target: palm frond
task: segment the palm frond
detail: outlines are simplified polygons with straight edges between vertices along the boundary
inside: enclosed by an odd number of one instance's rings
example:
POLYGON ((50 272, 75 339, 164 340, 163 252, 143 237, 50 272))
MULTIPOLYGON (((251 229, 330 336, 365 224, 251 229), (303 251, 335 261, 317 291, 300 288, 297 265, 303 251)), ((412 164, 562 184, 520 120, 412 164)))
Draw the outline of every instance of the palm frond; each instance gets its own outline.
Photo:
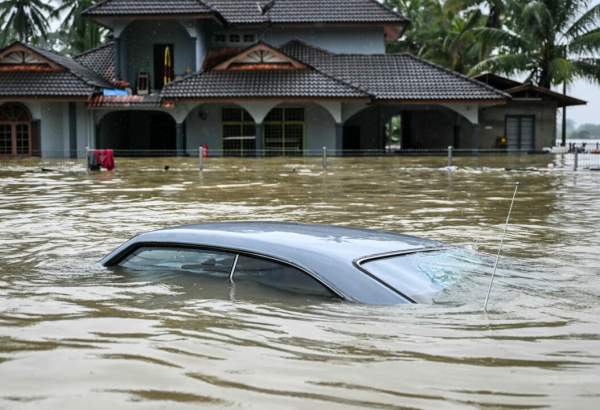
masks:
POLYGON ((526 54, 499 54, 501 55, 496 55, 482 61, 477 64, 467 73, 472 76, 488 71, 508 74, 508 75, 520 72, 529 71, 531 70, 530 63, 531 63, 530 56, 526 54))
POLYGON ((573 61, 574 75, 575 77, 586 80, 591 81, 596 84, 600 85, 600 58, 586 58, 573 61))
POLYGON ((569 27, 565 34, 569 38, 573 38, 582 34, 596 27, 600 24, 600 4, 594 6, 586 12, 569 27))
POLYGON ((570 53, 578 55, 585 54, 593 55, 594 54, 600 52, 600 28, 597 28, 578 36, 573 39, 568 45, 568 49, 570 53))
POLYGON ((493 28, 489 27, 481 27, 473 29, 473 31, 478 39, 486 44, 501 45, 514 49, 525 49, 529 48, 529 44, 524 38, 517 34, 504 29, 493 28))

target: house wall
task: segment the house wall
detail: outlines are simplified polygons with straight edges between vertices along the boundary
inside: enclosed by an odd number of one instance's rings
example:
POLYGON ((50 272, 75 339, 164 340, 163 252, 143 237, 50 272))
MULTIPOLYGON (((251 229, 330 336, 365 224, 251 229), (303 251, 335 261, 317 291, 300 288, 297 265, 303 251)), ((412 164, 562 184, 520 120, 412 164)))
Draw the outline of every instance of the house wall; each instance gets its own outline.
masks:
MULTIPOLYGON (((210 155, 220 155, 223 147, 222 140, 222 130, 221 111, 223 107, 230 107, 235 105, 212 104, 197 107, 191 111, 185 121, 186 131, 187 150, 194 150, 207 143, 210 155), (202 109, 203 116, 199 115, 202 109)), ((331 150, 335 149, 335 122, 329 113, 323 108, 314 104, 300 103, 296 104, 282 104, 277 107, 305 107, 304 149, 315 153, 320 152, 324 146, 331 150)))
POLYGON ((174 67, 176 76, 185 75, 188 69, 195 71, 196 63, 196 42, 179 22, 155 20, 157 21, 135 21, 127 27, 121 37, 124 61, 126 69, 123 74, 133 87, 137 80, 137 74, 141 71, 148 71, 151 76, 151 85, 153 85, 155 76, 154 69, 154 44, 174 44, 174 67))
MULTIPOLYGON (((222 30, 211 26, 208 31, 211 45, 216 46, 213 42, 213 34, 217 32, 227 34, 233 33, 246 34, 255 34, 258 39, 274 46, 279 46, 291 40, 299 40, 335 53, 349 53, 368 54, 385 53, 385 45, 384 32, 382 27, 278 27, 251 29, 234 29, 222 30)), ((239 46, 248 46, 246 43, 239 46)))
POLYGON ((484 108, 480 110, 481 140, 481 148, 496 148, 496 142, 498 138, 504 136, 506 132, 505 126, 506 116, 511 115, 535 115, 535 150, 541 150, 545 147, 551 147, 555 145, 556 137, 556 112, 557 108, 556 103, 547 101, 531 102, 526 102, 512 101, 505 105, 493 107, 484 108))

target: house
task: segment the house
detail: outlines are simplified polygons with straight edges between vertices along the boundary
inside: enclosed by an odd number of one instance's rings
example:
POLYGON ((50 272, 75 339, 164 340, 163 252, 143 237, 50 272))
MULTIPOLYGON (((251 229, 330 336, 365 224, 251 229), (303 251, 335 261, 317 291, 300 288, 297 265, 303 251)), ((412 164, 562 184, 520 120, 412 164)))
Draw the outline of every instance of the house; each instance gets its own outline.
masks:
POLYGON ((504 88, 493 82, 474 80, 408 54, 385 54, 386 42, 395 41, 407 30, 408 19, 372 0, 104 0, 85 11, 84 16, 112 30, 110 43, 71 58, 19 42, 0 50, 0 155, 40 155, 46 157, 80 157, 86 148, 114 148, 119 155, 193 154, 201 146, 208 147, 210 155, 252 156, 309 155, 326 147, 333 153, 383 153, 389 145, 386 123, 400 116, 402 149, 440 149, 452 145, 458 148, 477 149, 495 147, 499 136, 509 134, 518 126, 519 148, 536 149, 553 144, 555 133, 551 110, 562 103, 537 89, 537 96, 549 107, 536 122, 534 143, 527 142, 526 131, 533 90, 504 88), (507 132, 501 124, 506 113, 520 120, 507 119, 507 132))

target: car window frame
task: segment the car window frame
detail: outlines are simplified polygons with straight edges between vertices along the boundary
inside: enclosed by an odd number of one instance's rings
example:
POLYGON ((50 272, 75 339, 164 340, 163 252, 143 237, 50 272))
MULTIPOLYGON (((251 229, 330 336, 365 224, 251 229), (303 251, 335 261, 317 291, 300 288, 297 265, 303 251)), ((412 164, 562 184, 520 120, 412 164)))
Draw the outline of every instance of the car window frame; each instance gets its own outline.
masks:
MULTIPOLYGON (((347 296, 337 288, 321 280, 318 276, 306 269, 292 262, 271 256, 249 251, 238 249, 200 244, 178 243, 172 242, 168 243, 160 242, 138 242, 123 250, 104 265, 110 267, 118 266, 121 262, 138 249, 146 247, 178 248, 193 249, 208 251, 223 252, 230 253, 234 256, 236 256, 235 261, 241 256, 245 256, 259 258, 293 268, 307 275, 329 291, 334 299, 349 300, 354 300, 347 296)), ((231 269, 234 270, 236 262, 231 269)))
POLYGON ((417 304, 418 302, 404 293, 399 289, 389 284, 384 280, 378 277, 362 265, 378 260, 420 253, 426 253, 450 249, 453 248, 448 246, 433 246, 431 247, 415 248, 399 251, 395 251, 383 253, 364 256, 354 259, 352 263, 356 268, 401 296, 411 303, 417 304))

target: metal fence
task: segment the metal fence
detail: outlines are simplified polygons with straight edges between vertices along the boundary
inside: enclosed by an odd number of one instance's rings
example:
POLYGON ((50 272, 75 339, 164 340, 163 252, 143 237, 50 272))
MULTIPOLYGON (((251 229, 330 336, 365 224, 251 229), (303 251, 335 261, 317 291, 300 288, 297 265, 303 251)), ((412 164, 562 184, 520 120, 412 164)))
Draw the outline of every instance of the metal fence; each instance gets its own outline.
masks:
MULTIPOLYGON (((342 164, 337 158, 352 158, 371 157, 375 158, 398 157, 398 163, 408 166, 429 166, 437 168, 444 167, 469 167, 473 168, 482 167, 504 168, 510 170, 541 168, 553 167, 568 170, 593 170, 600 169, 600 152, 592 146, 585 152, 581 152, 581 147, 570 152, 566 149, 559 149, 552 153, 543 154, 527 150, 487 149, 456 149, 450 146, 445 149, 337 150, 326 148, 296 151, 281 151, 267 150, 260 152, 241 152, 237 150, 215 150, 205 151, 205 147, 183 150, 113 150, 117 161, 126 159, 141 160, 128 162, 130 167, 153 164, 162 156, 171 166, 186 163, 185 169, 193 168, 203 170, 212 163, 226 164, 228 159, 234 162, 275 159, 279 157, 287 157, 292 161, 300 161, 325 168, 331 163, 342 164), (217 158, 223 159, 213 162, 217 158), (153 161, 148 158, 157 158, 153 161)), ((44 157, 17 158, 0 156, 0 170, 31 168, 44 169, 67 169, 77 171, 85 171, 87 167, 86 151, 61 151, 52 152, 44 151, 44 157)))

